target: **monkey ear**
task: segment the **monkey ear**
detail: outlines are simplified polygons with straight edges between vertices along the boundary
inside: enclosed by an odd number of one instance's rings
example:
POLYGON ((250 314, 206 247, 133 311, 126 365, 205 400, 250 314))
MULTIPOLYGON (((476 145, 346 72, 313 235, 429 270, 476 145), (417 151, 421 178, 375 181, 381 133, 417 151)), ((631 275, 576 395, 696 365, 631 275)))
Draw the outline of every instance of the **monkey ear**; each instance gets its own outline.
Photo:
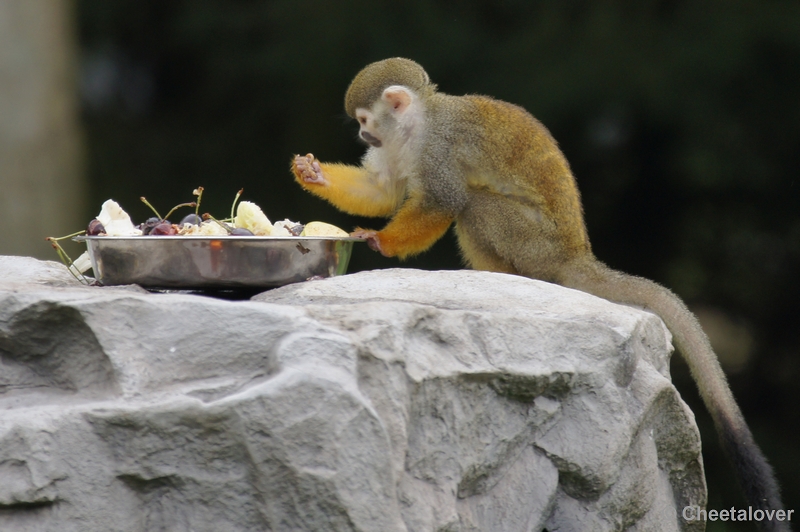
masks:
POLYGON ((397 85, 395 86, 390 86, 384 90, 382 97, 385 102, 391 106, 393 113, 398 114, 403 114, 411 104, 412 100, 412 93, 405 87, 397 85))

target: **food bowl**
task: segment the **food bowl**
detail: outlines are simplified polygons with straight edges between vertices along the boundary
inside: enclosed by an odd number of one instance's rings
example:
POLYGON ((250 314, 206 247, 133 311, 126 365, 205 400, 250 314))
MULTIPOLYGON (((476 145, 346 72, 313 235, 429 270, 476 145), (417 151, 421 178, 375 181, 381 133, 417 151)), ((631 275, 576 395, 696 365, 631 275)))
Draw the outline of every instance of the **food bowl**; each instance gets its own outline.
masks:
POLYGON ((345 237, 175 236, 78 236, 74 240, 86 243, 96 279, 104 285, 137 284, 145 288, 162 289, 207 290, 250 289, 276 287, 317 277, 328 277, 345 274, 354 243, 363 239, 345 237))

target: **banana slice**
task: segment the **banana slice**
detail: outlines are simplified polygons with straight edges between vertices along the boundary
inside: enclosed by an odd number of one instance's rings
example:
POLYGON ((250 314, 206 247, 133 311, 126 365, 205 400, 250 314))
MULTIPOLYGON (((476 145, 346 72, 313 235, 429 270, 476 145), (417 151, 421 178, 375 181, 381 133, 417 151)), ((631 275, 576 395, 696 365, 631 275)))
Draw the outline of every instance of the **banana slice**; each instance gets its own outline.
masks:
POLYGON ((324 222, 316 221, 307 223, 304 229, 300 236, 311 236, 334 237, 349 237, 348 233, 336 226, 324 222))
POLYGON ((107 236, 137 236, 142 234, 141 230, 134 226, 129 216, 121 207, 117 202, 110 199, 103 203, 101 210, 97 217, 104 228, 107 236))
POLYGON ((273 233, 273 226, 267 217, 263 212, 259 206, 254 203, 247 201, 243 201, 239 203, 234 221, 235 227, 247 229, 257 236, 271 236, 273 233))
POLYGON ((180 229, 179 234, 189 236, 224 236, 230 234, 219 223, 212 221, 203 221, 200 225, 186 224, 180 229))

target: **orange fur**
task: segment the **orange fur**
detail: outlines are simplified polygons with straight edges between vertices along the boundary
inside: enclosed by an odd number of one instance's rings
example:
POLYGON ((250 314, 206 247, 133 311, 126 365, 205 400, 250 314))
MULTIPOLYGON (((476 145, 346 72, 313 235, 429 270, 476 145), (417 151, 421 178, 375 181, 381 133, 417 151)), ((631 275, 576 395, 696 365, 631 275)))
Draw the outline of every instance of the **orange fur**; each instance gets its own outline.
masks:
POLYGON ((293 160, 292 168, 296 181, 308 191, 330 202, 340 209, 354 215, 371 216, 389 216, 396 210, 400 199, 394 191, 384 186, 380 186, 378 180, 370 177, 370 172, 364 168, 337 163, 319 163, 328 184, 324 185, 303 182, 296 164, 293 160))
POLYGON ((453 217, 437 211, 423 209, 420 202, 414 198, 410 198, 394 216, 385 228, 377 233, 382 253, 387 256, 397 256, 402 259, 424 251, 431 247, 435 242, 443 236, 453 222, 453 217))

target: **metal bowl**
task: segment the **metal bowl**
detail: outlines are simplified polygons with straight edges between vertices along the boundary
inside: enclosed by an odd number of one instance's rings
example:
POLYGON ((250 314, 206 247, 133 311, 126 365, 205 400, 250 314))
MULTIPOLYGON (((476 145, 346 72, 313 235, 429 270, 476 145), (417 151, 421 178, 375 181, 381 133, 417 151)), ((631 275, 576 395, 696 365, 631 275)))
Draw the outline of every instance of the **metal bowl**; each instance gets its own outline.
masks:
POLYGON ((102 236, 80 236, 73 240, 86 243, 96 279, 104 285, 137 284, 147 288, 201 290, 209 289, 216 290, 265 288, 281 286, 315 277, 328 277, 345 274, 354 242, 363 240, 354 238, 310 237, 206 236, 138 236, 124 237, 102 236))

